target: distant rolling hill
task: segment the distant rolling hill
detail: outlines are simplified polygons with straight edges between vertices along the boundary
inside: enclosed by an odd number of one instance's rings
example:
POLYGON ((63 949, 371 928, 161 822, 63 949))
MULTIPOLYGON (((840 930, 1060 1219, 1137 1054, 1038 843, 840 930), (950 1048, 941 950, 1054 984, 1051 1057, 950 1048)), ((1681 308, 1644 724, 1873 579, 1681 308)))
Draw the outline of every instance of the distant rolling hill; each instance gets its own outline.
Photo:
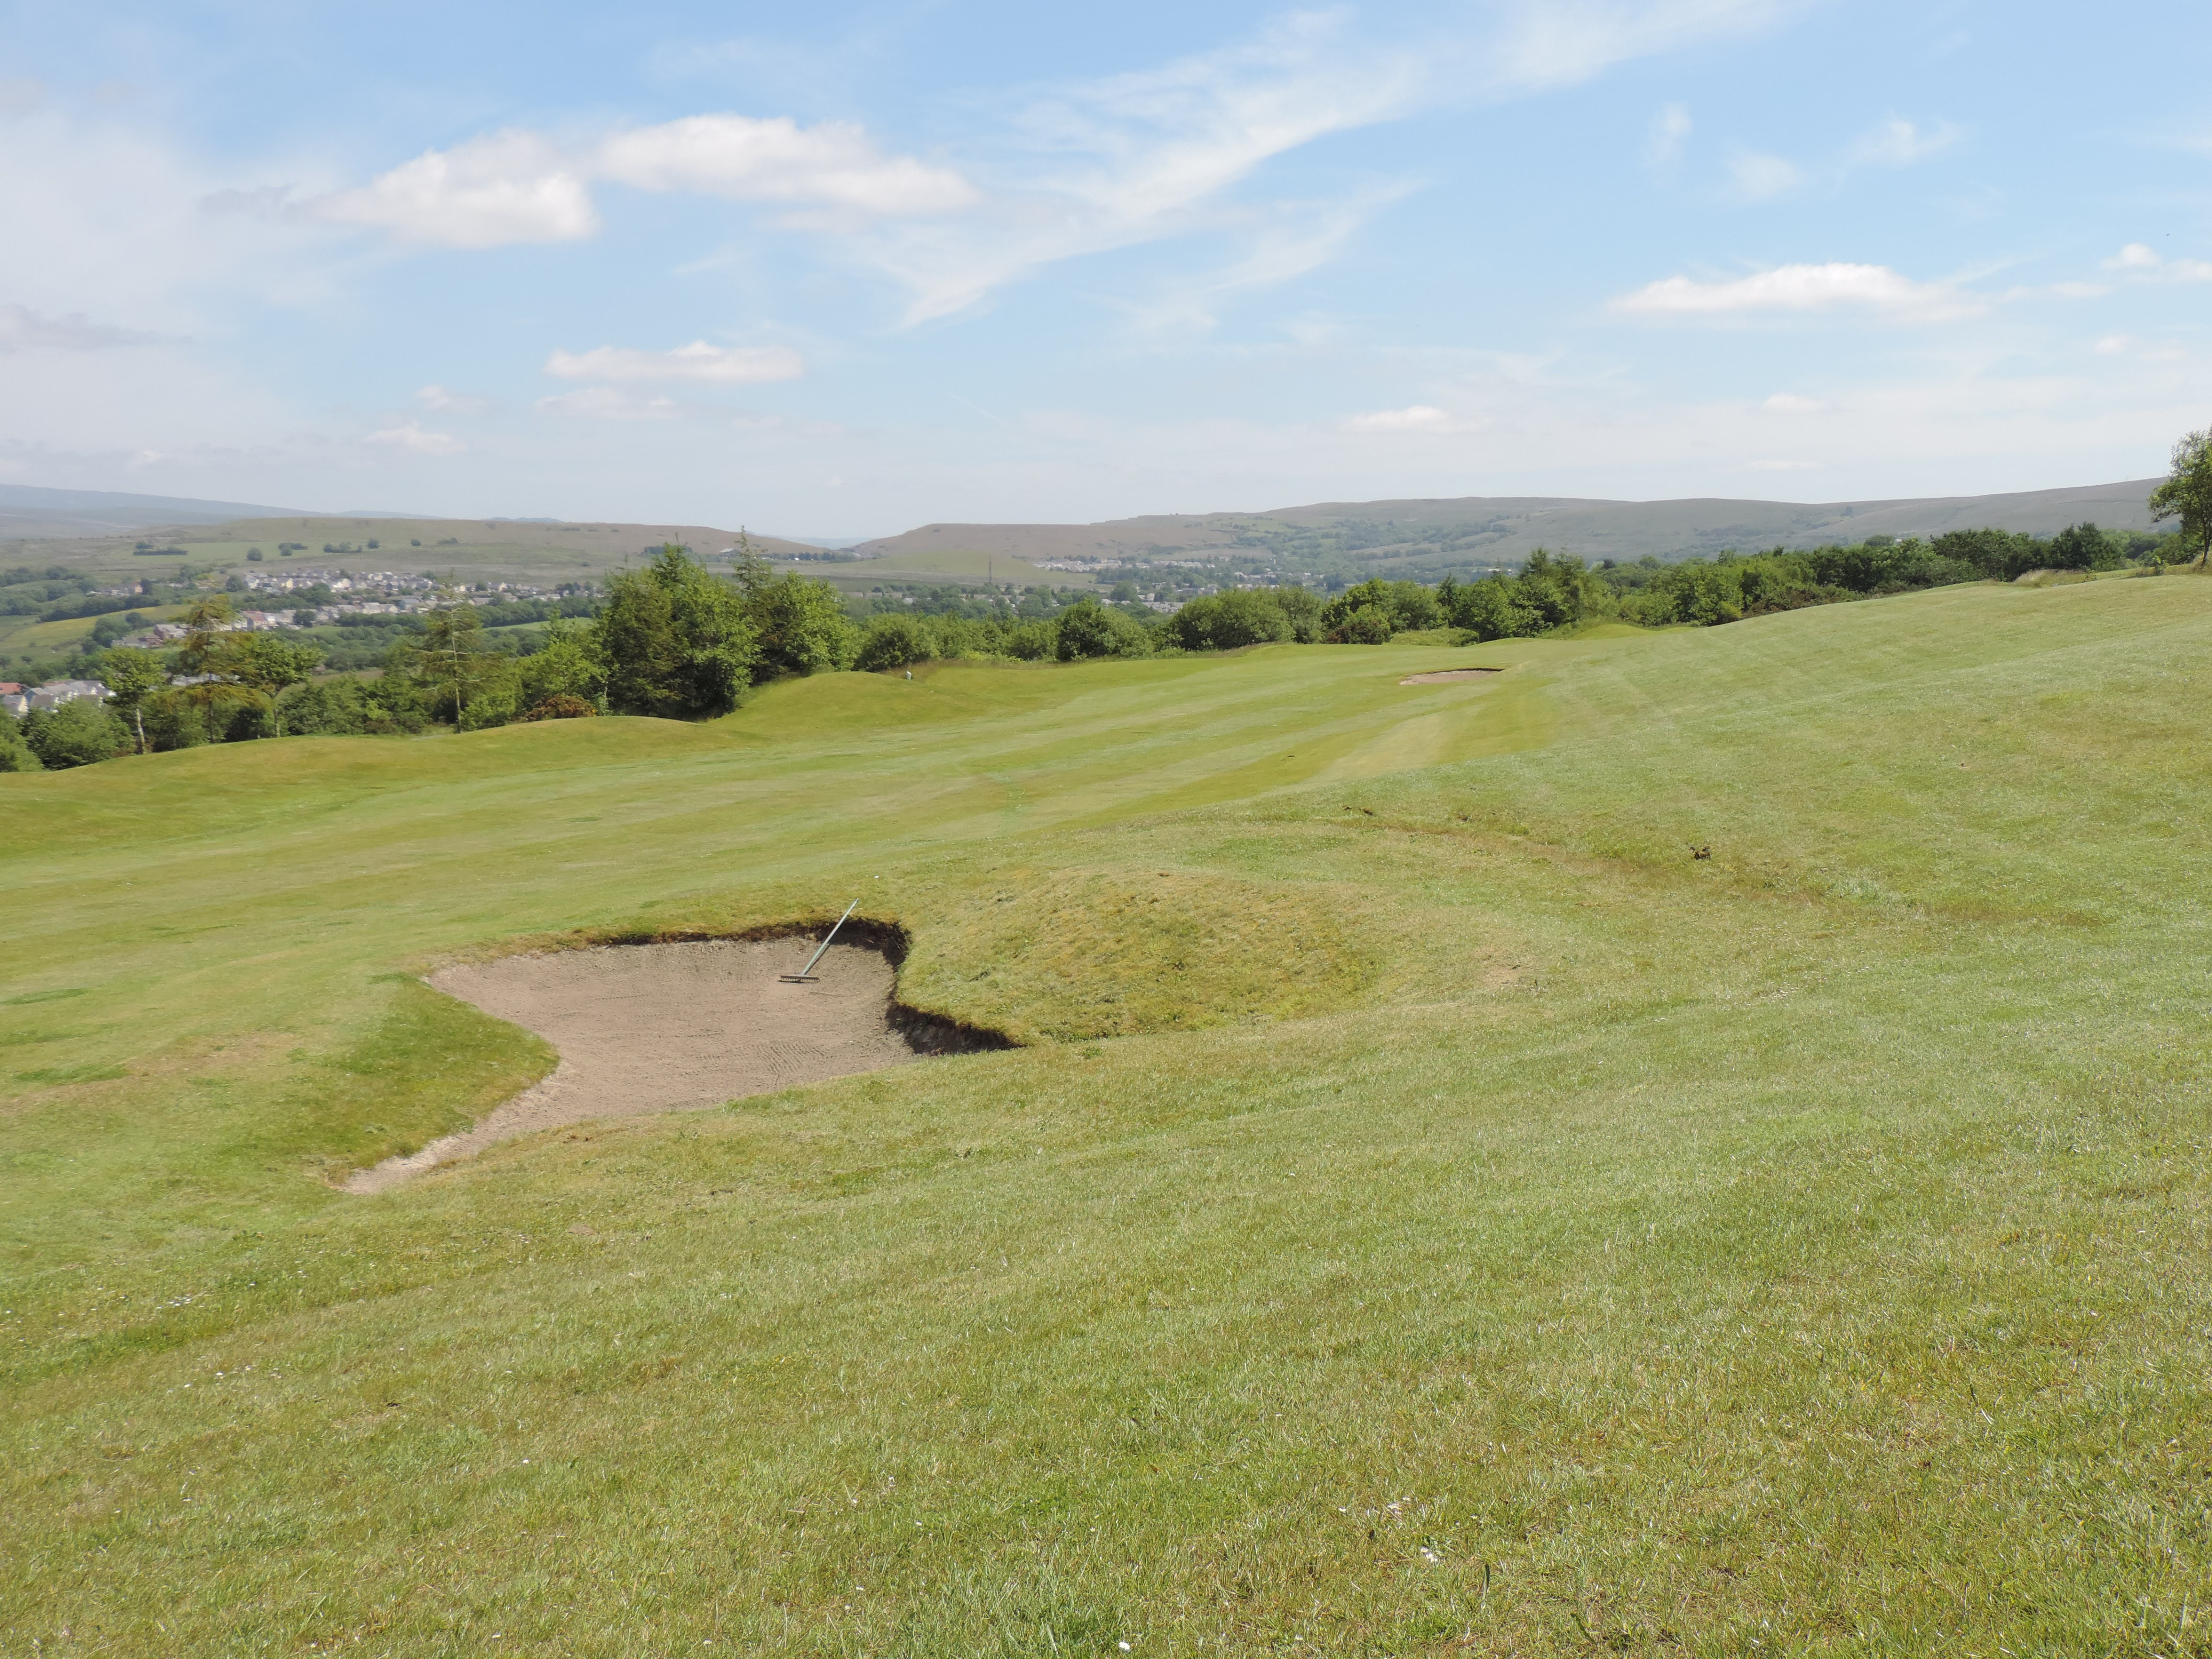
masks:
POLYGON ((146 528, 214 524, 245 518, 319 516, 289 509, 243 503, 107 491, 64 489, 0 483, 0 538, 45 538, 115 535, 146 528))
POLYGON ((1595 560, 1679 559, 1720 551, 1858 541, 1878 532, 1899 537, 1984 526, 2046 534, 2086 519, 2116 530, 2151 528, 2145 501, 2156 479, 1984 495, 1804 503, 1705 498, 1644 502, 1552 497, 1479 497, 1322 503, 1257 513, 1146 516, 1088 525, 936 524, 853 548, 862 559, 889 557, 911 568, 955 553, 1026 560, 1170 559, 1244 552, 1264 555, 1286 568, 1364 563, 1431 575, 1451 568, 1517 564, 1539 545, 1595 560))

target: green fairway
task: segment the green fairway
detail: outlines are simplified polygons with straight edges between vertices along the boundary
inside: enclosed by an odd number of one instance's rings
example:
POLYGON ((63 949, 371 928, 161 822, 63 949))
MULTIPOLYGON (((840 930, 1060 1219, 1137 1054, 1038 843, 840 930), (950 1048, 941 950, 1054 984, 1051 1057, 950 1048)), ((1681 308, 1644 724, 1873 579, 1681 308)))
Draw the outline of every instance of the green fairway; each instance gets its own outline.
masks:
POLYGON ((15 945, 0 975, 1 1653, 845 1654, 2204 1653, 2212 1587, 2205 832, 2212 581, 2177 577, 2032 588, 1975 585, 1703 629, 1477 646, 1301 647, 1085 665, 968 665, 782 682, 714 724, 579 719, 441 738, 240 743, 0 780, 0 896, 15 945), (713 934, 827 921, 851 901, 910 936, 902 998, 1021 1042, 698 1111, 551 1131, 371 1199, 337 1192, 343 1173, 466 1123, 553 1066, 545 1045, 421 985, 432 963, 535 943, 713 934), (1474 682, 1401 685, 1414 672, 1503 667, 1474 682))

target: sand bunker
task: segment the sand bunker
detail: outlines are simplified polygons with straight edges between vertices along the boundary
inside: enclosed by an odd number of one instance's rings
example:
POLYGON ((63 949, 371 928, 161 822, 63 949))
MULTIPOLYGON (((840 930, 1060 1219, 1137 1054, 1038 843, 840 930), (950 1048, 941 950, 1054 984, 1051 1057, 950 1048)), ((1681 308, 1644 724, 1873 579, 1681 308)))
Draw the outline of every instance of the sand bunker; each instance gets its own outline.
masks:
POLYGON ((784 1087, 899 1065, 928 1054, 986 1045, 988 1039, 901 1014, 893 1003, 895 969, 881 951, 859 945, 834 944, 816 968, 817 983, 781 984, 778 974, 795 971, 812 951, 809 941, 787 939, 619 946, 517 957, 449 968, 431 977, 432 986, 546 1038, 561 1056, 556 1072, 465 1130, 350 1176, 344 1190, 373 1194, 509 1138, 585 1119, 707 1107, 784 1087))
POLYGON ((1398 683, 1403 685, 1448 683, 1480 679, 1504 671, 1496 668, 1473 667, 1419 673, 1406 677, 1398 683))

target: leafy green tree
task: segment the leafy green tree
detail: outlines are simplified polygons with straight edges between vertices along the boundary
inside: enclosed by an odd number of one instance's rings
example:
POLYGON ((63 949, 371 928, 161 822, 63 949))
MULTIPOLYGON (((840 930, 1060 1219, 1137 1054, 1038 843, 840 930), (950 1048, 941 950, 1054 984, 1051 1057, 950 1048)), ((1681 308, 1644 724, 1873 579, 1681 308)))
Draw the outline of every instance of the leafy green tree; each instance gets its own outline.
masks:
POLYGON ((2125 561, 2124 551, 2093 522, 2087 521, 2064 528, 2051 538, 2048 550, 2048 563, 2052 568, 2101 570, 2118 568, 2125 561))
POLYGON ((171 727, 176 740, 168 746, 185 746, 192 742, 216 740, 228 735, 232 725, 248 706, 258 707, 261 695, 240 683, 229 670, 238 632, 230 627, 234 614, 227 593, 199 593, 190 605, 183 622, 188 630, 178 650, 177 661, 182 674, 193 681, 165 702, 178 705, 174 711, 180 718, 171 727), (195 722, 199 731, 196 737, 185 735, 195 722))
POLYGON ((21 726, 14 716, 0 711, 0 773, 20 773, 41 771, 45 769, 42 763, 24 739, 21 726))
POLYGON ((104 702, 94 698, 81 698, 49 711, 33 711, 23 722, 25 743, 47 769, 64 769, 108 760, 126 750, 130 740, 126 730, 104 702))
POLYGON ((842 595, 830 583, 791 573, 754 585, 745 599, 745 611, 758 633, 760 668, 767 674, 811 674, 852 667, 860 642, 858 631, 845 616, 842 595))
POLYGON ((2185 558, 2192 548, 2197 550, 2200 568, 2212 566, 2212 428, 2188 434, 2174 446, 2169 475, 2148 498, 2154 522, 2179 520, 2178 540, 2185 558))
POLYGON ((891 613, 870 617, 865 627, 854 665, 860 672, 871 672, 903 667, 936 656, 934 632, 924 619, 906 614, 891 613))
POLYGON ((1449 619, 1454 626, 1473 631, 1481 641, 1525 636, 1540 631, 1541 623, 1534 610, 1522 601, 1515 580, 1500 574, 1493 574, 1474 583, 1454 586, 1449 619))
POLYGON ((1320 639, 1323 631, 1321 623, 1323 603, 1320 597, 1300 585, 1290 585, 1273 590, 1273 597, 1291 627, 1291 637, 1298 643, 1311 643, 1320 639))
POLYGON ((1144 626, 1126 615, 1103 606, 1093 597, 1085 596, 1062 611, 1057 619, 1056 655, 1062 662, 1114 657, 1140 657, 1149 653, 1152 638, 1144 626))
POLYGON ((572 619, 557 617, 549 622, 540 648, 519 663, 522 702, 530 708, 553 699, 568 699, 586 704, 593 714, 602 711, 607 668, 594 647, 590 628, 572 619))
POLYGON ((620 712, 694 719, 720 714, 733 708, 761 659, 760 632, 749 615, 744 592, 713 576, 678 546, 670 543, 645 569, 620 573, 611 582, 609 599, 593 629, 592 642, 605 670, 605 696, 620 712))
POLYGON ((1292 622, 1270 590, 1232 590, 1190 600, 1168 619, 1164 630, 1170 641, 1187 650, 1225 650, 1292 638, 1292 622))
POLYGON ((1036 661, 1053 659, 1058 656, 1059 630, 1057 623, 1049 619, 1033 619, 1019 622, 1007 629, 1004 640, 1004 649, 1006 655, 1018 660, 1036 661))
POLYGON ((419 634, 396 641, 387 657, 387 672, 403 675, 425 693, 432 713, 460 726, 468 724, 471 706, 499 668, 498 654, 486 639, 478 609, 447 589, 441 589, 441 604, 428 613, 419 634))
POLYGON ((276 735, 283 736, 283 726, 277 698, 288 687, 306 681, 323 659, 323 653, 310 645, 284 640, 271 633, 246 633, 229 635, 222 668, 235 682, 258 693, 267 702, 276 735))
POLYGON ((112 707, 132 726, 137 753, 150 751, 144 723, 144 704, 148 696, 167 686, 167 676, 161 658, 153 651, 136 647, 115 647, 106 651, 101 660, 99 676, 112 694, 112 707))
POLYGON ((1340 618, 1327 637, 1331 642, 1370 645, 1387 644, 1397 630, 1395 616, 1385 605, 1378 603, 1369 603, 1359 606, 1340 618))

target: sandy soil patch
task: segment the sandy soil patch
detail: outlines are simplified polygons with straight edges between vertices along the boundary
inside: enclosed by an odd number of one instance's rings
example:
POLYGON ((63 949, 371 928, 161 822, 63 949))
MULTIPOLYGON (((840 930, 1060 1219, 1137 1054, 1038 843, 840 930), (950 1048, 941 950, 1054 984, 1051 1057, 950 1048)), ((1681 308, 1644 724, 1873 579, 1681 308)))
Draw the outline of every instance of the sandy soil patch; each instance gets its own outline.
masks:
POLYGON ((781 984, 777 975, 798 970, 813 948, 808 940, 788 939, 761 941, 724 940, 612 947, 514 957, 449 968, 431 976, 432 986, 546 1038, 561 1055, 556 1072, 466 1129, 349 1177, 345 1191, 374 1194, 507 1139, 581 1120, 707 1107, 789 1086, 898 1065, 962 1044, 957 1034, 895 1021, 893 966, 876 949, 835 944, 816 968, 817 983, 781 984))
POLYGON ((1476 667, 1419 673, 1406 677, 1398 683, 1403 685, 1449 683, 1481 679, 1504 672, 1501 669, 1476 667))

